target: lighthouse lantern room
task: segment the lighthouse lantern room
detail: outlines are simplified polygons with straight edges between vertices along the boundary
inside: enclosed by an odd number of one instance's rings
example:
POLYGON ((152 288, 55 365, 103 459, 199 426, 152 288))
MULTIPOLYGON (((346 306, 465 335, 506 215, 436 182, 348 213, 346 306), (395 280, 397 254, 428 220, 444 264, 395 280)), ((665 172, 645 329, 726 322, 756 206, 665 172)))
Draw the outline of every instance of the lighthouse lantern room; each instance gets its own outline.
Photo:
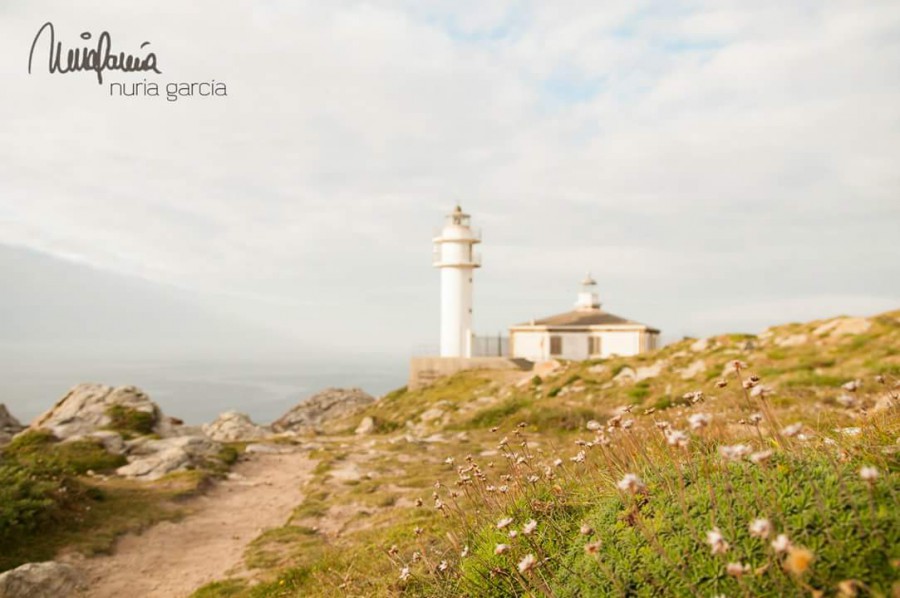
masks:
POLYGON ((441 271, 441 332, 440 353, 441 357, 460 357, 467 358, 472 356, 473 333, 472 327, 473 285, 473 269, 480 267, 480 257, 474 252, 474 245, 481 242, 480 232, 471 227, 470 215, 463 212, 459 205, 447 216, 445 224, 433 241, 434 245, 433 265, 441 271))

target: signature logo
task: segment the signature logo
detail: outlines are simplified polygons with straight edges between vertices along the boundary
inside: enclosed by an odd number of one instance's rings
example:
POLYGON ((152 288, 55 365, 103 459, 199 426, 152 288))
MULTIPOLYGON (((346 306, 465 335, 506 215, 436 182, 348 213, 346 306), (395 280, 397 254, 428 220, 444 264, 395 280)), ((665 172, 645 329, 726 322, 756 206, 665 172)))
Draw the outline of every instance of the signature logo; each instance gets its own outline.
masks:
MULTIPOLYGON (((137 72, 153 72, 160 74, 155 53, 149 52, 142 57, 121 52, 117 54, 113 52, 110 34, 104 30, 97 39, 96 47, 71 48, 64 51, 62 43, 56 41, 54 26, 49 20, 38 30, 31 47, 28 64, 28 73, 32 73, 32 65, 36 50, 42 38, 48 42, 48 72, 52 74, 64 74, 81 71, 95 71, 99 85, 103 83, 103 72, 108 71, 137 72)), ((81 40, 90 41, 93 37, 89 31, 80 34, 81 40)), ((141 51, 150 44, 149 40, 140 45, 141 51)))

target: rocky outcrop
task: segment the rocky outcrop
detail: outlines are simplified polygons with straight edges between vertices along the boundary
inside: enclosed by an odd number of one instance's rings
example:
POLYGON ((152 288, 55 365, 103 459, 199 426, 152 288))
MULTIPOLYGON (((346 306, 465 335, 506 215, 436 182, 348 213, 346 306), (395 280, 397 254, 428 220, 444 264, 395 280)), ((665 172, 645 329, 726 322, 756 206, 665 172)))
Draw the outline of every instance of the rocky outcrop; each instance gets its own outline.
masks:
POLYGON ((136 412, 146 413, 154 431, 158 431, 162 419, 159 407, 142 391, 134 386, 112 387, 100 384, 92 384, 88 383, 75 386, 49 410, 33 421, 30 427, 34 429, 46 429, 52 431, 60 440, 79 435, 86 435, 111 425, 114 421, 110 415, 110 408, 121 407, 136 412))
POLYGON ((24 428, 20 422, 14 417, 9 412, 4 404, 0 404, 0 445, 8 443, 12 438, 16 434, 24 428))
POLYGON ((222 447, 219 443, 204 436, 181 436, 162 439, 144 437, 127 443, 128 463, 115 471, 118 475, 145 480, 154 480, 173 472, 196 468, 217 459, 222 447))
POLYGON ((83 578, 79 571, 67 564, 50 561, 51 562, 29 563, 12 570, 0 574, 0 598, 65 598, 74 594, 83 584, 83 578))
POLYGON ((235 411, 228 411, 219 415, 212 423, 203 425, 202 430, 205 435, 217 441, 225 442, 257 440, 268 436, 271 431, 267 428, 253 423, 248 415, 235 411))
POLYGON ((316 431, 325 422, 351 413, 375 401, 374 397, 358 388, 344 389, 330 388, 320 392, 301 402, 272 424, 274 431, 316 431))

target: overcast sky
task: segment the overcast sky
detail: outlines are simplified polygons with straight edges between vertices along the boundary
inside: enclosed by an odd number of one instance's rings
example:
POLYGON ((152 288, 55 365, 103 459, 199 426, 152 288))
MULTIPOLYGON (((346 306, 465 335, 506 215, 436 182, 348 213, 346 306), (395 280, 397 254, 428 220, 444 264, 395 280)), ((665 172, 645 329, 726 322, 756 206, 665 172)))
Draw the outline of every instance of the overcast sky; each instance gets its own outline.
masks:
MULTIPOLYGON (((570 309, 584 271, 592 270, 607 310, 661 328, 667 338, 730 331, 758 331, 770 324, 846 313, 869 314, 900 307, 900 4, 893 0, 857 2, 760 0, 551 2, 431 1, 176 0, 139 2, 4 0, 0 5, 0 241, 189 292, 203 304, 287 334, 305 343, 407 354, 415 346, 438 342, 438 273, 430 267, 432 231, 458 200, 484 233, 484 268, 475 274, 475 323, 480 333, 495 333, 511 324, 570 309), (114 50, 140 54, 140 43, 151 41, 162 75, 107 73, 102 86, 91 73, 48 75, 44 61, 28 76, 27 55, 38 28, 49 19, 66 48, 75 46, 81 31, 110 31, 114 50), (146 80, 160 83, 225 81, 226 98, 110 98, 108 83, 146 80)), ((36 53, 46 62, 46 43, 36 53)))

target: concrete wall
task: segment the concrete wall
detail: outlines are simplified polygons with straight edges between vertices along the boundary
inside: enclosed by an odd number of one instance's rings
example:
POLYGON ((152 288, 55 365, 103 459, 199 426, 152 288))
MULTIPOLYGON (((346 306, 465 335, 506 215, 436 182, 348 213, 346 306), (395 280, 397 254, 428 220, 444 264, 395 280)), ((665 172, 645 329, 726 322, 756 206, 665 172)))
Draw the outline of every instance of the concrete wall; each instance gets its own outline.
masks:
POLYGON ((596 330, 577 332, 555 332, 543 330, 512 330, 510 334, 511 356, 537 362, 555 358, 574 360, 582 360, 599 357, 606 358, 614 355, 628 356, 655 349, 657 345, 657 334, 638 329, 623 330, 596 330), (589 355, 589 336, 600 337, 601 351, 599 355, 589 355), (550 354, 551 336, 559 336, 562 342, 561 353, 557 355, 550 354))
POLYGON ((426 357, 413 357, 410 363, 410 373, 408 383, 408 389, 415 390, 428 385, 441 378, 466 370, 475 370, 479 369, 492 370, 518 370, 527 371, 533 367, 533 363, 528 360, 498 357, 458 358, 426 357))

